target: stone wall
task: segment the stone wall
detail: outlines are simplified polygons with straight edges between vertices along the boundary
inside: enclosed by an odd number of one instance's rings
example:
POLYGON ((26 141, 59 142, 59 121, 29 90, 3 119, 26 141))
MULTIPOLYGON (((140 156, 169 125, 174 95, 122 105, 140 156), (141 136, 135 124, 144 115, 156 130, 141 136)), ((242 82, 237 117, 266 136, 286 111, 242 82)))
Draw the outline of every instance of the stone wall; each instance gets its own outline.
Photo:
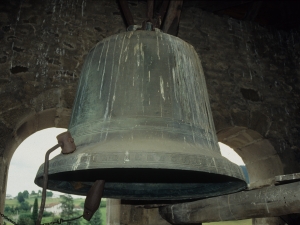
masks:
POLYGON ((1 27, 0 36, 1 40, 0 65, 0 100, 1 104, 0 115, 0 154, 2 156, 6 139, 20 126, 19 121, 30 113, 36 113, 51 108, 63 107, 71 109, 79 75, 85 57, 89 50, 98 42, 104 38, 121 31, 125 31, 125 26, 116 3, 111 1, 22 1, 21 5, 16 1, 8 1, 0 3, 0 18, 1 27))
POLYGON ((253 23, 235 20, 231 18, 218 16, 193 8, 185 8, 182 13, 179 32, 178 36, 193 45, 200 56, 206 78, 214 120, 217 132, 232 126, 246 127, 255 131, 270 141, 280 157, 283 164, 285 173, 289 173, 299 171, 300 153, 300 143, 299 139, 300 123, 300 82, 300 66, 299 61, 300 51, 300 42, 299 29, 288 32, 267 29, 253 23))
MULTIPOLYGON (((126 28, 117 3, 109 0, 75 0, 39 1, 29 0, 21 1, 7 0, 0 3, 0 104, 0 173, 1 195, 4 196, 6 179, 10 158, 18 144, 31 133, 48 126, 66 127, 73 102, 78 80, 84 59, 90 49, 104 38, 119 32, 124 32, 126 28), (28 120, 37 122, 27 123, 28 120), (62 118, 63 122, 58 122, 62 118)), ((206 78, 216 129, 218 133, 233 127, 244 127, 257 133, 263 138, 269 141, 279 156, 285 173, 300 171, 300 141, 299 137, 300 123, 300 82, 300 66, 299 62, 300 50, 299 29, 287 32, 264 28, 252 23, 214 15, 195 8, 184 7, 181 16, 179 37, 192 44, 200 55, 206 78)), ((131 9, 138 24, 143 21, 146 10, 146 3, 139 1, 135 2, 131 1, 131 9)), ((1 198, 0 210, 5 199, 1 198)))

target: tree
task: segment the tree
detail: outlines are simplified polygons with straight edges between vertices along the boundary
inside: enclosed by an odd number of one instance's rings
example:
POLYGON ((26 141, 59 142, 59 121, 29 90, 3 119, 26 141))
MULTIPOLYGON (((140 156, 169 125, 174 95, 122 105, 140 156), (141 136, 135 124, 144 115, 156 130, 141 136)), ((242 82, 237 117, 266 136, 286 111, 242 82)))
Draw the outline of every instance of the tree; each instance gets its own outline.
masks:
POLYGON ((33 190, 32 189, 31 195, 36 195, 35 191, 33 190))
POLYGON ((36 197, 34 203, 33 207, 32 218, 35 223, 38 217, 38 200, 36 197))
POLYGON ((53 192, 49 191, 46 192, 46 197, 52 197, 53 196, 53 192))
POLYGON ((19 191, 17 198, 18 202, 21 203, 25 201, 25 200, 22 193, 20 192, 19 191))
POLYGON ((102 225, 101 213, 100 208, 100 206, 98 209, 94 214, 92 218, 89 222, 89 224, 94 225, 102 225))
POLYGON ((26 201, 22 202, 20 204, 20 209, 24 211, 25 211, 25 212, 30 210, 30 206, 28 202, 26 201))
POLYGON ((19 217, 18 221, 18 225, 34 225, 34 221, 29 217, 27 215, 21 214, 19 217))
POLYGON ((24 192, 23 190, 23 197, 28 199, 29 195, 29 193, 26 189, 24 192))
MULTIPOLYGON (((73 199, 71 195, 61 195, 62 200, 61 203, 62 203, 61 208, 62 209, 61 216, 62 219, 69 219, 74 218, 78 216, 78 213, 74 212, 74 204, 73 199)), ((70 224, 75 225, 80 225, 79 220, 75 220, 71 222, 70 223, 70 224)))

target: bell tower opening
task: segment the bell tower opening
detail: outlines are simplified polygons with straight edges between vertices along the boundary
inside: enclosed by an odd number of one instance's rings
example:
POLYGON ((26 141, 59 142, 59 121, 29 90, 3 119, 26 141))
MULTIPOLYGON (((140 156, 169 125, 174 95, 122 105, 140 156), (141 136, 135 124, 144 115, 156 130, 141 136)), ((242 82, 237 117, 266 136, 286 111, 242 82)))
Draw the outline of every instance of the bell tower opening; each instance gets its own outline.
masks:
MULTIPOLYGON (((42 189, 33 183, 38 168, 44 161, 46 151, 57 143, 56 136, 66 131, 64 128, 56 128, 52 127, 38 131, 27 137, 18 147, 14 152, 10 162, 7 185, 4 212, 5 216, 6 216, 19 224, 33 224, 31 220, 34 208, 35 199, 37 199, 38 209, 41 202, 42 189)), ((84 197, 73 195, 66 195, 63 193, 53 191, 48 189, 46 193, 47 198, 43 216, 42 223, 48 223, 59 220, 59 218, 68 219, 65 214, 62 214, 63 204, 73 204, 73 212, 68 216, 75 217, 83 211, 84 197)), ((106 218, 106 199, 102 199, 101 204, 94 217, 94 220, 101 220, 103 225, 105 224, 106 218)), ((57 150, 50 154, 50 159, 61 153, 59 148, 57 150)), ((79 222, 83 223, 82 217, 79 222)), ((4 221, 8 224, 12 224, 7 221, 4 221)))
MULTIPOLYGON (((66 129, 60 128, 48 128, 37 132, 31 135, 27 138, 19 145, 14 154, 11 160, 10 165, 8 176, 7 193, 13 196, 17 196, 20 191, 28 190, 30 193, 33 189, 36 192, 41 189, 33 183, 36 173, 37 169, 42 162, 44 162, 44 159, 46 151, 57 143, 56 136, 61 133, 66 131, 66 129)), ((50 155, 51 159, 52 158, 60 153, 59 149, 50 155)))

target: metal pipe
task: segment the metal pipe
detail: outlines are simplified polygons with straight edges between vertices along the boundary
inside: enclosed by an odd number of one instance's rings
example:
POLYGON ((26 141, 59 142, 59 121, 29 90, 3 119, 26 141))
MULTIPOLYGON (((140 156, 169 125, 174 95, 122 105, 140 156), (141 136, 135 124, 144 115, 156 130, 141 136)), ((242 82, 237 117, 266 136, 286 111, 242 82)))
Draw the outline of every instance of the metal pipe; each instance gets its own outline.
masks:
POLYGON ((133 25, 134 25, 134 20, 132 16, 131 12, 129 8, 127 0, 119 0, 120 5, 124 15, 126 21, 128 26, 133 25))
POLYGON ((48 184, 48 176, 49 160, 49 156, 51 152, 52 152, 63 145, 63 143, 58 143, 47 151, 45 157, 44 169, 44 173, 43 175, 44 177, 43 182, 44 180, 43 185, 42 198, 41 202, 40 209, 37 221, 36 220, 36 225, 40 225, 41 223, 42 218, 44 210, 46 198, 46 191, 48 184))

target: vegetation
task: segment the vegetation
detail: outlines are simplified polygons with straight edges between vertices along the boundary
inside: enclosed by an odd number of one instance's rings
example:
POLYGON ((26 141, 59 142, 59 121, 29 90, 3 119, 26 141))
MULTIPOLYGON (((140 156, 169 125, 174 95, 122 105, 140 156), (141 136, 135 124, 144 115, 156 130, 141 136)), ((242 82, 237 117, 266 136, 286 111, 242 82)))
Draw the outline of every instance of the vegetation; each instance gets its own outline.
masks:
MULTIPOLYGON (((35 222, 38 216, 39 205, 41 197, 41 191, 37 192, 33 191, 28 196, 28 198, 24 198, 24 192, 26 197, 26 191, 19 193, 14 199, 6 199, 5 203, 5 207, 4 214, 10 218, 11 220, 16 222, 21 225, 26 224, 30 225, 35 222), (21 196, 25 199, 20 203, 17 196, 21 196)), ((83 211, 81 207, 84 203, 84 199, 82 198, 75 199, 71 198, 65 197, 61 196, 57 198, 46 198, 46 205, 63 203, 65 201, 66 204, 73 205, 73 215, 71 212, 69 218, 73 218, 81 215, 83 211)), ((61 215, 55 215, 52 213, 44 210, 42 221, 42 223, 47 223, 56 221, 61 218, 68 219, 68 218, 61 215)), ((80 225, 86 225, 91 224, 83 219, 81 219, 75 222, 69 224, 75 225, 73 224, 80 225)), ((105 207, 100 209, 104 216, 103 219, 105 222, 106 211, 105 207)), ((53 196, 53 192, 47 191, 47 196, 53 196)), ((13 224, 7 221, 3 221, 8 225, 12 225, 13 224)))
MULTIPOLYGON (((32 191, 28 198, 24 199, 24 202, 20 203, 17 198, 9 200, 6 200, 4 214, 21 225, 25 224, 28 225, 33 225, 36 218, 38 214, 39 203, 38 199, 40 196, 37 192, 32 191), (32 214, 30 211, 31 207, 33 207, 32 214), (19 219, 17 218, 17 214, 19 215, 19 219), (36 211, 36 217, 34 215, 36 211)), ((66 214, 58 216, 48 212, 44 211, 42 223, 48 223, 56 221, 61 218, 65 219, 69 218, 73 218, 82 214, 82 211, 74 210, 79 207, 83 210, 84 202, 84 198, 79 198, 73 199, 72 197, 68 196, 65 197, 61 196, 58 198, 46 198, 46 204, 59 203, 65 204, 64 208, 66 214)), ((82 219, 75 221, 72 225, 106 225, 106 200, 101 201, 100 207, 98 211, 96 211, 93 217, 89 222, 82 219)), ((228 221, 220 222, 204 223, 202 225, 251 225, 253 220, 249 219, 250 220, 228 221)), ((7 221, 4 221, 6 225, 14 225, 7 221)), ((22 195, 24 198, 23 193, 25 192, 21 192, 22 195)))
POLYGON ((17 198, 18 202, 21 203, 25 201, 24 197, 22 192, 19 192, 17 198))
POLYGON ((32 216, 33 221, 36 221, 38 217, 38 200, 36 197, 35 199, 33 207, 32 216))
POLYGON ((53 192, 50 191, 46 191, 46 197, 52 197, 53 196, 53 192))
MULTIPOLYGON (((79 215, 76 214, 78 213, 74 211, 74 204, 73 199, 71 195, 61 195, 62 200, 61 203, 62 203, 61 208, 62 208, 61 217, 65 219, 71 219, 79 215)), ((74 225, 78 225, 80 224, 78 220, 74 220, 74 221, 68 223, 74 225)))
POLYGON ((19 217, 18 221, 18 225, 34 225, 34 221, 32 220, 31 215, 25 214, 21 214, 19 217))
POLYGON ((22 192, 24 199, 28 199, 29 195, 29 193, 26 189, 24 192, 23 190, 23 194, 22 192))
POLYGON ((101 211, 100 208, 101 210, 100 206, 99 208, 94 214, 92 218, 88 223, 88 224, 93 225, 102 225, 104 224, 101 217, 102 217, 101 211))

